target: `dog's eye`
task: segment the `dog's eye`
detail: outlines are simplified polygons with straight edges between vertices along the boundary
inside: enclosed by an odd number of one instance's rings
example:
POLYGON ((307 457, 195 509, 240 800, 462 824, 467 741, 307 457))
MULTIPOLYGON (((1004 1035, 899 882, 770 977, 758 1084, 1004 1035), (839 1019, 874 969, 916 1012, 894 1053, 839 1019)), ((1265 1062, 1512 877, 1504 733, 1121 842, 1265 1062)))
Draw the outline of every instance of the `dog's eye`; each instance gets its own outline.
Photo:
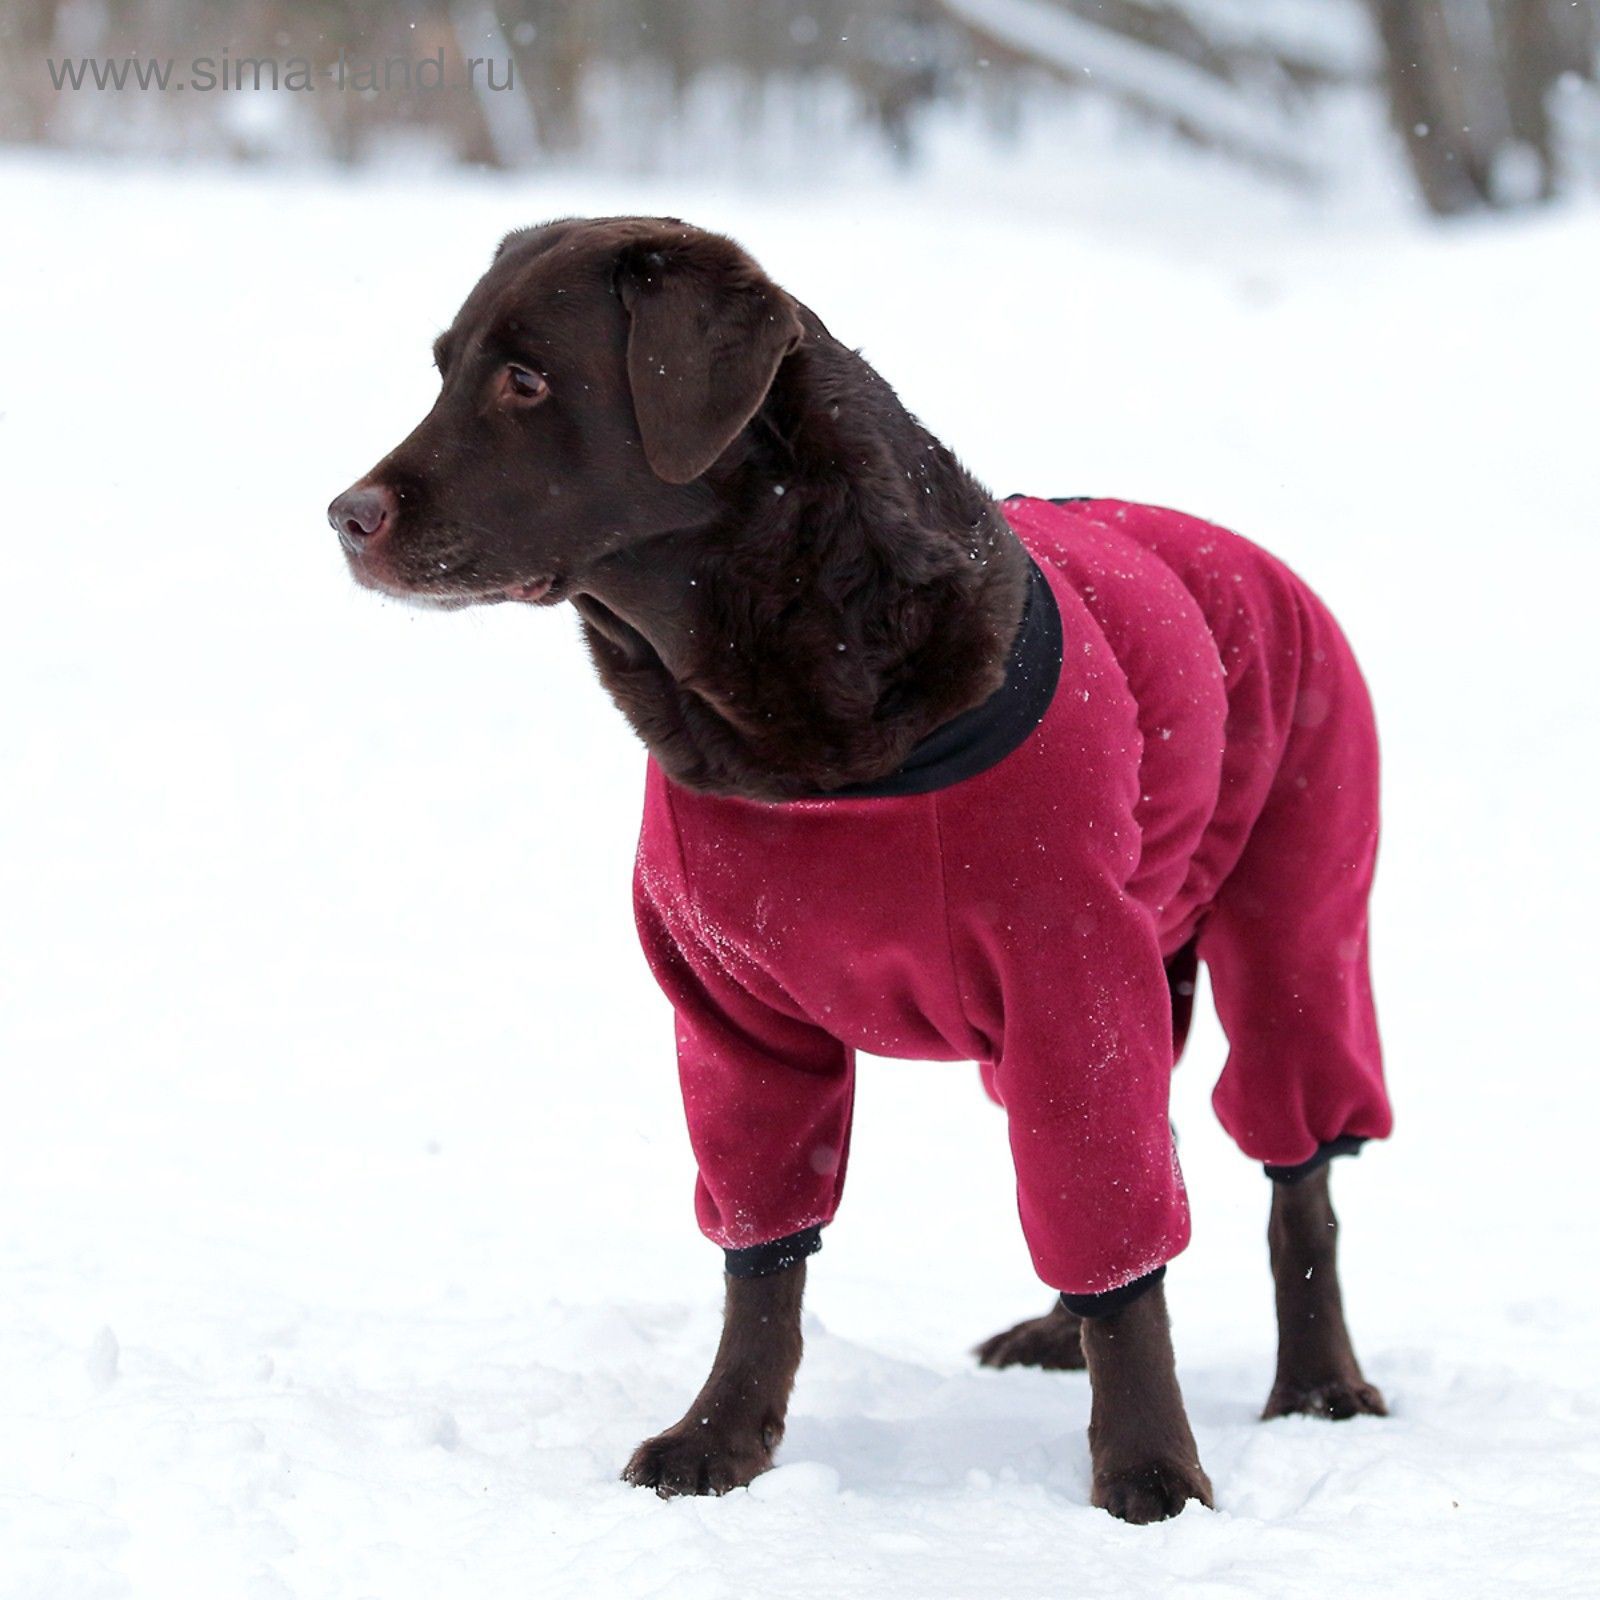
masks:
POLYGON ((545 398, 549 392, 548 383, 542 375, 531 369, 513 363, 504 370, 503 389, 507 398, 524 403, 535 403, 545 398))

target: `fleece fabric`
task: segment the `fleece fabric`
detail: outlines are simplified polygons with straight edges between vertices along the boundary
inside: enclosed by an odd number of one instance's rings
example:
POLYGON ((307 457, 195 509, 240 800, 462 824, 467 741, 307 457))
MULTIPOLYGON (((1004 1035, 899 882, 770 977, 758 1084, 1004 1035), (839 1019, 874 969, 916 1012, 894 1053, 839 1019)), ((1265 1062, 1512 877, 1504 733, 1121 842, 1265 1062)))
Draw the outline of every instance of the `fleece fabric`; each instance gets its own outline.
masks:
POLYGON ((1273 1167, 1296 1167, 1336 1141, 1386 1137, 1391 1126, 1368 973, 1367 904, 1378 834, 1377 743, 1369 699, 1351 650, 1324 605, 1282 564, 1242 538, 1185 514, 1115 501, 1014 499, 1002 508, 1048 582, 1062 625, 1060 677, 1039 725, 995 765, 934 792, 759 803, 687 792, 650 763, 636 877, 636 912, 646 957, 675 1009, 681 1086, 699 1173, 695 1206, 703 1233, 729 1251, 747 1251, 831 1221, 845 1181, 856 1051, 928 1061, 973 1060, 1007 1116, 1022 1227, 1040 1278, 1069 1295, 1104 1294, 1150 1273, 1184 1249, 1190 1218, 1166 1113, 1175 1044, 1165 961, 1196 940, 1230 1049, 1212 1101, 1243 1153, 1273 1167))

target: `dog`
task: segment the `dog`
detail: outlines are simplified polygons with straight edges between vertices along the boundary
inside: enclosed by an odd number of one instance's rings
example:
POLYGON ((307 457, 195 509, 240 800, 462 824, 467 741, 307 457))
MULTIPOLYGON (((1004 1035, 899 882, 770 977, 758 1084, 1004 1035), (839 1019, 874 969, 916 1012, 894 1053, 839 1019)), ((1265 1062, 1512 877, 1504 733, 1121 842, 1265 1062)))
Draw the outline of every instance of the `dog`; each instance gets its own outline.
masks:
POLYGON ((983 1364, 1088 1369, 1093 1503, 1135 1524, 1213 1503, 1176 1378, 1162 1276, 1188 1239, 1187 1207, 1166 1110, 1202 959, 1231 1047, 1213 1102, 1227 1130, 1272 1179, 1269 1241, 1279 1327, 1278 1365, 1265 1416, 1383 1414, 1382 1395, 1363 1378, 1341 1311, 1328 1161, 1391 1131, 1367 966, 1367 905, 1377 838, 1377 753, 1370 702, 1349 646, 1318 598, 1279 562, 1238 536, 1177 512, 1107 500, 994 499, 902 406, 887 382, 730 240, 669 218, 567 219, 511 234, 434 348, 442 389, 418 429, 328 508, 357 583, 428 607, 572 603, 602 682, 650 752, 635 909, 647 958, 674 1007, 702 1230, 724 1250, 726 1316, 710 1377, 681 1422, 639 1446, 622 1475, 665 1496, 727 1492, 771 1465, 801 1353, 800 1306, 808 1261, 838 1203, 847 1159, 855 1052, 974 1061, 1008 1117, 1022 1227, 1052 1308, 979 1346, 983 1364))

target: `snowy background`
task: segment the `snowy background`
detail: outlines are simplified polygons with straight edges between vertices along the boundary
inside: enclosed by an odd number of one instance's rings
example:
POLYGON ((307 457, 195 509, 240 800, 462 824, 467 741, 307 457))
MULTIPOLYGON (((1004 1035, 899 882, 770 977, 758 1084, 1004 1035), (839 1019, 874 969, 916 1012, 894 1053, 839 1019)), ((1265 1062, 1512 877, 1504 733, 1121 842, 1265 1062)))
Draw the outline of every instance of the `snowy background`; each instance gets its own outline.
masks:
POLYGON ((1082 115, 1055 141, 1003 161, 952 138, 919 175, 782 189, 675 179, 247 172, 0 151, 0 460, 6 557, 0 683, 0 1595, 24 1600, 609 1597, 1236 1597, 1593 1595, 1600 1550, 1600 1292, 1594 1276, 1594 688, 1600 213, 1572 202, 1525 221, 1428 228, 1389 178, 1338 195, 1294 193, 1082 115), (1274 1360, 1264 1180, 1218 1132, 1205 1102, 1223 1047, 1207 1015, 1175 1088, 1197 1237, 1169 1277, 1181 1375, 1219 1508, 1136 1529, 1089 1508, 1084 1376, 978 1372, 968 1347, 1045 1304, 1015 1223, 1002 1120, 964 1067, 864 1062, 849 1197, 810 1278, 807 1353, 778 1470, 725 1500, 663 1502, 616 1480, 634 1443, 677 1417, 702 1378, 718 1327, 720 1258, 695 1232, 667 1012, 636 950, 627 896, 643 756, 593 680, 567 613, 415 614, 351 586, 323 505, 411 427, 435 389, 427 351, 504 230, 558 213, 667 210, 732 233, 879 367, 997 491, 1106 494, 1171 503, 1230 524, 1287 557, 1334 605, 1369 670, 1386 747, 1388 807, 1374 952, 1399 1130, 1335 1176, 1356 1345, 1392 1418, 1257 1423, 1274 1360))

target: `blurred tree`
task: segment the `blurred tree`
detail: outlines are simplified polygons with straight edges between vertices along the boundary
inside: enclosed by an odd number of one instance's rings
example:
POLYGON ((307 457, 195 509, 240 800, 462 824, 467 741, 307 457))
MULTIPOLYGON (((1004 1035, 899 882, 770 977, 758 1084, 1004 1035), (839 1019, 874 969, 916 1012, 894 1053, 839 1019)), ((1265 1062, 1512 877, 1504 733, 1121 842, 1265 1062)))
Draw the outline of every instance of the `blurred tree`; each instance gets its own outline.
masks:
POLYGON ((1319 163, 1313 135, 1302 116, 1316 91, 1333 85, 1371 80, 1375 66, 1370 36, 1357 0, 1258 0, 1242 5, 1232 0, 943 0, 947 10, 983 44, 1013 51, 1072 91, 1109 97, 1194 143, 1223 152, 1272 173, 1301 180, 1314 176, 1319 163))
POLYGON ((1426 204, 1438 215, 1451 215, 1482 208, 1523 205, 1549 199, 1559 187, 1561 159, 1550 109, 1553 91, 1567 80, 1596 81, 1600 7, 1592 0, 1368 0, 1384 47, 1386 83, 1391 112, 1426 204))
POLYGON ((1574 86, 1595 86, 1600 0, 324 0, 0 0, 0 138, 100 146, 211 149, 242 157, 315 148, 345 163, 423 142, 461 162, 507 166, 578 157, 636 166, 741 161, 764 171, 786 150, 797 164, 823 165, 864 127, 904 163, 915 160, 927 106, 966 103, 980 108, 998 133, 1017 129, 1031 104, 1067 93, 1111 99, 1184 138, 1301 182, 1329 168, 1338 153, 1316 111, 1330 89, 1383 95, 1424 201, 1437 214, 1539 202, 1572 180, 1574 86), (250 101, 244 95, 53 91, 45 57, 98 56, 187 59, 222 53, 312 62, 325 92, 341 53, 366 60, 443 55, 447 88, 436 93, 332 92, 250 101), (466 82, 469 55, 514 66, 510 89, 466 82))
POLYGON ((1369 55, 1353 37, 1362 9, 1348 0, 959 0, 944 0, 948 10, 980 39, 1004 45, 1070 84, 1091 85, 1201 143, 1286 174, 1314 171, 1315 157, 1295 135, 1295 112, 1306 103, 1305 91, 1378 74, 1423 200, 1438 215, 1529 204, 1550 198, 1561 187, 1564 154, 1551 107, 1556 93, 1577 82, 1597 83, 1600 0, 1365 0, 1379 50, 1369 55))
POLYGON ((0 0, 0 139, 35 143, 48 137, 51 108, 48 78, 34 65, 45 57, 57 33, 58 0, 0 0))

